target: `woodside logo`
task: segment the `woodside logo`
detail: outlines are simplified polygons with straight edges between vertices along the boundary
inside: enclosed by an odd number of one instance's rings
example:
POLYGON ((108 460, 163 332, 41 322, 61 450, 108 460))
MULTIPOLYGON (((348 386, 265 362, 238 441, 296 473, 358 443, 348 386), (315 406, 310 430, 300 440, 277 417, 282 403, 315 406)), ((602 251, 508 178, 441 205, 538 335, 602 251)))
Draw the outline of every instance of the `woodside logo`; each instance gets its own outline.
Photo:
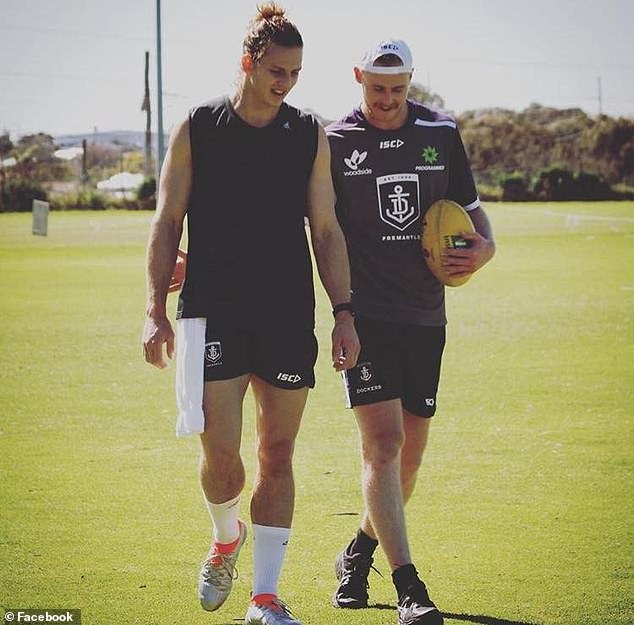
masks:
POLYGON ((344 176, 363 175, 367 175, 372 173, 372 170, 368 168, 361 170, 358 169, 360 164, 367 158, 367 151, 360 153, 356 148, 350 157, 343 159, 349 170, 343 172, 344 176))

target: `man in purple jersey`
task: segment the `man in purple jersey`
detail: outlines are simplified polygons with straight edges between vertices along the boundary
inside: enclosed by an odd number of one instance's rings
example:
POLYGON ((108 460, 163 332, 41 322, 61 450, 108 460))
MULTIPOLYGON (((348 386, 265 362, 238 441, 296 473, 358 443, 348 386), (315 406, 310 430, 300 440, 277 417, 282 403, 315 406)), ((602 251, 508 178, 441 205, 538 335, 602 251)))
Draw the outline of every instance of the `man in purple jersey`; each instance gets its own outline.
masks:
POLYGON ((362 347, 356 367, 344 372, 348 407, 354 408, 362 445, 362 486, 366 509, 358 533, 334 562, 339 584, 332 603, 339 608, 368 607, 367 577, 379 542, 388 560, 397 592, 399 625, 438 625, 444 621, 412 563, 405 524, 404 506, 413 492, 435 409, 446 325, 444 287, 427 268, 420 246, 421 219, 433 201, 446 197, 459 203, 468 211, 477 232, 464 234, 471 247, 448 252, 443 261, 450 274, 457 276, 477 271, 494 256, 495 246, 488 218, 482 209, 460 134, 453 118, 406 99, 413 71, 411 51, 402 40, 386 40, 369 50, 353 71, 364 95, 360 107, 327 128, 332 154, 331 164, 337 197, 337 215, 347 240, 351 269, 355 323, 362 347))

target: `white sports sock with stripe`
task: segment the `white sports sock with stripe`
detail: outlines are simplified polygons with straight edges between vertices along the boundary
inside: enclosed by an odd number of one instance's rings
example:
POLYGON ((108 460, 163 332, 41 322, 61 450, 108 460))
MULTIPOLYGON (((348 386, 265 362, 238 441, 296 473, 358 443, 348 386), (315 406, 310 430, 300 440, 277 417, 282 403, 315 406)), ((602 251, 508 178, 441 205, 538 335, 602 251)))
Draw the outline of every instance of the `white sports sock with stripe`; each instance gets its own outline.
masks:
POLYGON ((214 504, 210 502, 205 498, 206 505, 213 523, 213 531, 214 541, 223 544, 228 544, 234 542, 239 536, 239 527, 238 522, 239 512, 240 494, 238 496, 228 501, 218 504, 214 504))
POLYGON ((253 576, 253 587, 252 592, 253 596, 261 594, 270 594, 277 595, 278 583, 290 536, 290 528, 272 527, 253 524, 254 547, 253 576))

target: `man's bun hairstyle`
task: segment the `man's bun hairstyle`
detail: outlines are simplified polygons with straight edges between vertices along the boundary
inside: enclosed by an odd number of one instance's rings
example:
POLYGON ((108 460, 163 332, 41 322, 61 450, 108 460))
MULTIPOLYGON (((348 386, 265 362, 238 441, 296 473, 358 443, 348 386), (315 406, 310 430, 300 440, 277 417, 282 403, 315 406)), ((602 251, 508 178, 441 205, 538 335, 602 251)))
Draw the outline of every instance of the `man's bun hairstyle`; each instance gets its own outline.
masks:
POLYGON ((254 62, 260 60, 266 53, 269 46, 273 44, 289 48, 303 47, 303 40, 296 26, 285 17, 286 10, 276 3, 271 1, 257 6, 258 11, 250 23, 243 44, 243 53, 250 55, 254 62))

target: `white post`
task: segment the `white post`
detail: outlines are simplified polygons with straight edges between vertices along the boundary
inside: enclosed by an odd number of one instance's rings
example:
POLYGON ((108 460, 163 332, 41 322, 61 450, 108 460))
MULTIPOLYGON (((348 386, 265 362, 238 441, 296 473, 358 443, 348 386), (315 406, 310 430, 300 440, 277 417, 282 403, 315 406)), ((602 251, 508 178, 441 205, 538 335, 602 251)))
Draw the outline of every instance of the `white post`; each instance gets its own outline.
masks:
POLYGON ((49 202, 34 199, 32 206, 32 234, 35 235, 47 236, 49 208, 49 202))

